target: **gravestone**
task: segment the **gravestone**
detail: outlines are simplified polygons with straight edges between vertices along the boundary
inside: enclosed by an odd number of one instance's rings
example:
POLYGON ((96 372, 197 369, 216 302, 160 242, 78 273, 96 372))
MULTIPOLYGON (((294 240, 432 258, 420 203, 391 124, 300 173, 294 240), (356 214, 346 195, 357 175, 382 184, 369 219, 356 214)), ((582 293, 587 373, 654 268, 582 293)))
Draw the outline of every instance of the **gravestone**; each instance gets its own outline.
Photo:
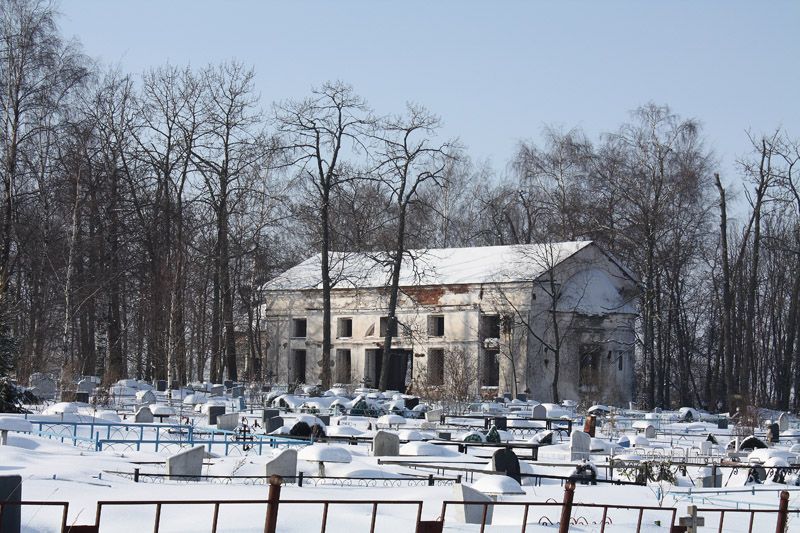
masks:
POLYGON ((586 417, 583 431, 592 437, 595 437, 596 425, 596 415, 590 415, 586 417))
POLYGON ((75 401, 77 402, 84 403, 88 403, 89 401, 89 392, 83 391, 76 391, 75 394, 75 401))
POLYGON ((645 437, 648 439, 655 439, 657 435, 656 428, 652 425, 648 425, 645 429, 645 437))
POLYGON ((440 422, 442 413, 442 409, 435 409, 425 412, 425 417, 426 421, 436 423, 440 422))
POLYGON ((44 399, 52 399, 55 397, 56 389, 56 381, 44 374, 40 373, 33 373, 29 380, 29 385, 33 390, 32 392, 38 397, 44 399))
POLYGON ((737 447, 737 451, 750 450, 759 449, 763 449, 768 447, 765 443, 756 437, 752 435, 745 438, 737 447))
POLYGON ((765 468, 761 466, 751 466, 748 471, 748 477, 746 483, 762 484, 766 481, 767 477, 767 473, 765 468))
POLYGON ((722 485, 722 473, 720 468, 714 469, 710 467, 704 467, 704 474, 701 480, 701 486, 704 488, 720 488, 722 485))
POLYGON ((518 393, 516 399, 522 402, 527 402, 527 394, 523 393, 518 393))
POLYGON ((215 384, 210 386, 209 393, 212 396, 222 396, 224 393, 225 389, 224 385, 219 384, 215 384))
POLYGON ((155 394, 150 390, 144 391, 137 391, 135 395, 137 403, 147 405, 153 404, 157 402, 155 394))
POLYGON ((778 420, 778 424, 780 432, 788 431, 789 427, 789 423, 788 414, 784 412, 779 416, 778 420))
POLYGON ((767 438, 768 442, 772 443, 776 443, 780 441, 780 435, 779 424, 773 423, 768 426, 767 431, 767 438))
POLYGON ((235 386, 230 389, 231 393, 231 397, 235 399, 241 397, 243 394, 243 387, 241 386, 235 386))
POLYGON ((264 424, 265 430, 267 434, 271 433, 275 431, 284 425, 284 421, 281 416, 276 416, 268 419, 264 424))
POLYGON ((502 439, 496 427, 492 426, 487 433, 484 440, 488 443, 500 443, 502 439))
MULTIPOLYGON (((0 501, 9 502, 19 502, 22 498, 22 477, 19 475, 5 475, 0 477, 0 501)), ((14 533, 19 533, 21 529, 21 506, 15 505, 10 505, 3 508, 2 519, 0 522, 0 531, 14 533)))
POLYGON ((540 420, 547 418, 547 411, 544 405, 539 404, 533 407, 532 414, 532 418, 540 420))
POLYGON ((578 430, 573 430, 570 439, 570 461, 583 460, 590 460, 590 451, 591 437, 585 432, 578 430))
POLYGON ((497 429, 498 430, 507 430, 507 418, 502 416, 497 416, 499 417, 494 417, 494 425, 497 429))
POLYGON ((91 393, 95 388, 95 384, 92 380, 88 379, 83 379, 78 382, 77 387, 77 391, 82 392, 91 393))
POLYGON ((617 445, 623 448, 629 448, 631 443, 629 437, 625 435, 623 435, 617 440, 617 445))
POLYGON ((417 397, 412 397, 408 398, 405 398, 405 408, 409 410, 412 410, 419 405, 420 399, 417 397))
POLYGON ((225 413, 217 416, 216 423, 217 429, 227 431, 231 431, 235 430, 238 426, 240 417, 239 413, 225 413))
POLYGON ((243 395, 238 397, 238 407, 239 411, 243 411, 247 409, 246 402, 245 403, 245 398, 243 395))
POLYGON ((716 437, 711 433, 709 433, 706 440, 709 442, 710 442, 715 445, 718 445, 719 443, 716 437))
POLYGON ((296 475, 297 469, 297 451, 291 447, 282 451, 275 457, 266 463, 266 477, 268 478, 273 475, 277 475, 288 481, 293 481, 296 475))
POLYGON ((570 475, 571 480, 579 482, 583 485, 597 485, 597 472, 594 466, 588 462, 583 462, 582 464, 578 465, 570 475))
MULTIPOLYGON (((469 505, 465 503, 464 505, 455 505, 453 511, 455 518, 468 524, 481 524, 485 508, 488 507, 486 511, 486 524, 490 525, 492 520, 493 510, 493 505, 469 505)), ((488 503, 493 502, 492 498, 470 487, 458 483, 453 485, 453 500, 465 502, 469 502, 488 503)))
POLYGON ((330 425, 330 415, 323 415, 317 414, 316 417, 326 426, 330 425))
POLYGON ((700 444, 700 449, 701 455, 707 456, 711 455, 713 446, 713 443, 707 440, 706 441, 702 441, 700 444))
POLYGON ((155 384, 156 390, 156 391, 161 392, 165 392, 167 389, 167 381, 165 380, 156 380, 155 384))
POLYGON ((553 445, 554 431, 548 430, 543 432, 537 433, 534 438, 537 440, 538 444, 543 445, 541 446, 548 445, 553 445))
POLYGON ((230 389, 233 387, 233 383, 235 383, 231 380, 224 380, 223 383, 223 385, 225 389, 230 389))
POLYGON ((440 440, 451 440, 452 436, 451 432, 447 431, 441 431, 437 432, 437 438, 440 440))
POLYGON ((521 484, 520 465, 517 455, 511 449, 499 449, 494 452, 491 459, 491 470, 498 472, 502 472, 516 481, 521 484))
POLYGON ((269 409, 265 408, 262 413, 261 422, 266 427, 268 421, 272 418, 280 416, 280 411, 277 409, 269 409))
POLYGON ((204 446, 197 446, 176 454, 166 459, 167 472, 169 479, 181 480, 194 479, 198 479, 202 472, 203 460, 205 455, 204 446))
POLYGON ((384 431, 378 431, 373 440, 373 456, 377 457, 390 456, 399 456, 400 439, 398 435, 384 431))
POLYGON ((135 423, 154 423, 154 418, 152 412, 150 408, 145 406, 138 409, 135 414, 135 423))
POLYGON ((208 406, 207 405, 208 423, 210 425, 217 425, 217 418, 221 415, 225 414, 226 408, 224 405, 212 405, 208 406))
POLYGON ((718 429, 728 429, 728 419, 726 418, 722 418, 718 419, 718 429))

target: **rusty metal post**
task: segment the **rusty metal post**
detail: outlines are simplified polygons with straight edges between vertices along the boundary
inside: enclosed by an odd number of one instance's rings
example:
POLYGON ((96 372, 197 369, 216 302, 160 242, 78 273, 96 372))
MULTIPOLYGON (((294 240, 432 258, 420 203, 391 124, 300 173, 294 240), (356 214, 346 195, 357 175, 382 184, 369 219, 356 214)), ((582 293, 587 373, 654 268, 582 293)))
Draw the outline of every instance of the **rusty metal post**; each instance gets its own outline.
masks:
POLYGON ((776 533, 785 533, 788 521, 788 515, 789 493, 788 491, 781 491, 780 496, 777 524, 776 525, 776 533))
POLYGON ((559 533, 568 533, 570 526, 571 511, 572 509, 575 486, 575 482, 570 480, 566 482, 563 500, 561 516, 559 526, 559 533))
POLYGON ((276 533, 278 510, 281 489, 282 479, 280 476, 274 475, 269 478, 269 486, 267 510, 264 529, 264 533, 276 533))

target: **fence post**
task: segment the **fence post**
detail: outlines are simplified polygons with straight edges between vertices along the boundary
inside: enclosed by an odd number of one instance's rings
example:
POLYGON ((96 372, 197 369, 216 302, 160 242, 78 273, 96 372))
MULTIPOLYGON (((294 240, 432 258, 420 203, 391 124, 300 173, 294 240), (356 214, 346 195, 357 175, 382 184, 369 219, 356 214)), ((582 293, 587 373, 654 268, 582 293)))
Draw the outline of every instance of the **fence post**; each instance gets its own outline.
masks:
POLYGON ((788 519, 788 515, 789 491, 781 491, 780 498, 778 516, 776 527, 776 533, 785 533, 787 525, 788 519))
POLYGON ((428 486, 434 486, 434 478, 433 474, 429 474, 428 479, 428 486))
POLYGON ((269 478, 268 504, 264 529, 264 533, 276 533, 276 529, 279 503, 282 479, 280 476, 274 475, 269 478))
POLYGON ((139 481, 140 469, 138 468, 134 468, 133 482, 138 483, 139 481))
POLYGON ((559 526, 559 533, 566 533, 569 531, 570 525, 571 512, 573 501, 575 485, 575 481, 566 481, 561 515, 559 526))

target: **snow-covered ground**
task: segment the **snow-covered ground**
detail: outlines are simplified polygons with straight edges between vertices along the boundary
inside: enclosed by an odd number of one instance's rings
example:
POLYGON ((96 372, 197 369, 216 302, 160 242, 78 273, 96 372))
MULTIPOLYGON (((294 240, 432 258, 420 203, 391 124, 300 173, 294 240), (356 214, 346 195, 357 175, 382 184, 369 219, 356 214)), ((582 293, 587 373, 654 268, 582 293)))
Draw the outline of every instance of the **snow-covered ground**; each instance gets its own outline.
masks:
MULTIPOLYGON (((235 447, 227 457, 217 450, 204 460, 203 474, 220 478, 178 482, 147 476, 165 473, 164 459, 177 450, 169 445, 156 453, 152 444, 137 451, 130 446, 108 446, 98 452, 86 442, 10 431, 7 446, 0 446, 0 475, 20 474, 24 501, 69 501, 68 524, 94 524, 98 501, 170 500, 255 500, 251 503, 223 504, 218 508, 218 531, 263 531, 266 508, 265 463, 281 450, 266 448, 261 455, 235 447), (138 483, 131 479, 135 467, 142 472, 138 483)), ((493 448, 471 447, 465 455, 456 449, 419 442, 434 435, 437 429, 421 420, 408 419, 394 430, 410 443, 401 446, 401 457, 373 458, 369 442, 352 445, 338 443, 317 445, 342 447, 350 453, 351 462, 325 464, 326 480, 315 479, 319 467, 316 462, 299 460, 297 469, 306 475, 304 486, 285 485, 282 489, 277 531, 295 532, 320 531, 324 507, 323 503, 290 503, 294 500, 330 501, 326 531, 351 533, 370 530, 373 508, 372 503, 346 503, 360 500, 396 503, 377 505, 375 532, 414 532, 420 501, 424 521, 441 517, 442 502, 456 499, 452 483, 438 480, 435 486, 427 486, 427 480, 409 481, 409 476, 445 478, 462 474, 465 483, 485 492, 501 484, 487 472, 493 448), (430 463, 422 467, 410 467, 402 462, 430 463), (346 477, 373 478, 369 480, 342 480, 346 477)), ((779 483, 747 484, 747 462, 797 461, 791 447, 799 438, 792 430, 785 432, 779 445, 752 453, 738 469, 721 469, 723 488, 700 488, 702 475, 709 475, 709 467, 689 466, 674 482, 651 482, 646 486, 597 484, 576 486, 571 531, 600 531, 603 509, 580 506, 586 504, 632 505, 662 508, 644 511, 609 508, 605 531, 634 531, 641 518, 642 531, 668 531, 673 507, 683 517, 689 504, 726 511, 724 531, 748 531, 750 514, 733 514, 734 509, 777 509, 780 490, 790 490, 790 531, 800 531, 800 486, 779 483)), ((700 444, 710 432, 719 438, 711 453, 720 460, 731 435, 710 422, 678 423, 662 418, 656 438, 646 439, 632 429, 620 430, 617 424, 592 440, 592 461, 601 479, 607 476, 604 467, 611 456, 632 465, 645 459, 660 461, 668 459, 700 461, 700 444), (637 445, 631 449, 616 447, 621 434, 637 445)), ((527 515, 527 531, 554 531, 561 511, 560 505, 540 505, 561 502, 565 491, 560 480, 527 478, 517 490, 523 493, 497 495, 490 532, 520 531, 525 506, 501 504, 505 502, 532 502, 527 515)), ((214 504, 164 504, 160 513, 160 531, 210 531, 214 517, 214 504)), ((152 531, 156 513, 156 505, 104 505, 100 519, 101 531, 152 531)), ((527 460, 526 449, 518 450, 523 473, 568 477, 573 471, 568 439, 557 436, 553 445, 540 448, 538 461, 527 460)), ((22 512, 23 532, 59 531, 61 508, 25 505, 22 512)), ((330 428, 357 428, 341 433, 373 437, 377 420, 362 418, 340 419, 349 426, 337 425, 338 417, 332 418, 330 428)), ((480 531, 480 525, 462 523, 455 506, 448 506, 444 531, 480 531)), ((774 531, 777 516, 773 513, 755 516, 753 531, 774 531)), ((67 422, 92 420, 99 425, 112 419, 110 415, 94 418, 76 411, 63 414, 67 422)), ((49 433, 57 427, 62 414, 29 416, 31 420, 50 420, 49 433)), ((718 524, 720 513, 702 512, 709 531, 718 524)), ((461 440, 473 429, 449 426, 453 440, 461 440)), ((192 419, 195 431, 204 431, 202 414, 192 419)), ((532 427, 540 422, 518 421, 517 427, 532 427)), ((146 439, 163 429, 148 428, 144 434, 146 439)), ((504 440, 516 438, 512 432, 500 432, 504 440)), ((298 417, 289 416, 287 427, 298 417)), ((242 413, 255 419, 261 415, 242 413)))

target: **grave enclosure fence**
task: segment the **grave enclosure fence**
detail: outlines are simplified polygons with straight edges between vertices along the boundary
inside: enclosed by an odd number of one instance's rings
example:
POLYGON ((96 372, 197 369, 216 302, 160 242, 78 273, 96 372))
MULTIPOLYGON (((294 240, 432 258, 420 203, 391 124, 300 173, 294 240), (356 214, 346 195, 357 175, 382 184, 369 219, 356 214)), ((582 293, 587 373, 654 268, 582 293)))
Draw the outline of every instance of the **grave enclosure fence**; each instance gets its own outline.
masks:
MULTIPOLYGON (((103 529, 103 519, 113 507, 134 508, 142 515, 146 509, 155 509, 152 527, 154 533, 162 531, 163 512, 174 506, 211 507, 212 516, 210 531, 216 533, 220 528, 220 510, 222 506, 256 506, 263 509, 263 533, 277 533, 279 512, 285 506, 322 506, 322 511, 319 532, 326 533, 331 524, 349 523, 349 519, 339 511, 348 506, 366 506, 369 510, 369 533, 378 532, 379 510, 388 507, 415 508, 415 518, 409 521, 409 530, 418 533, 441 533, 448 522, 448 510, 458 506, 475 506, 483 508, 481 522, 474 525, 476 530, 484 533, 490 525, 488 519, 489 509, 513 508, 521 511, 520 532, 525 533, 530 525, 557 526, 559 533, 566 533, 574 526, 598 525, 600 533, 619 525, 623 528, 618 530, 642 532, 646 516, 649 521, 655 515, 664 518, 654 521, 656 525, 668 527, 671 532, 687 531, 684 527, 675 523, 685 523, 688 517, 678 517, 677 507, 665 507, 588 503, 574 502, 575 483, 566 483, 562 503, 551 499, 544 502, 506 501, 484 502, 442 501, 440 516, 433 520, 422 520, 424 502, 420 500, 404 500, 280 499, 282 479, 277 476, 269 478, 269 494, 267 500, 171 500, 97 501, 94 524, 81 525, 68 524, 69 502, 42 501, 0 502, 0 522, 7 511, 16 506, 33 508, 44 506, 61 508, 59 519, 53 530, 63 533, 100 533, 103 529), (636 523, 624 523, 617 518, 616 524, 612 514, 619 512, 634 513, 636 523)), ((800 510, 788 508, 789 494, 784 490, 780 493, 778 509, 738 509, 696 508, 691 510, 706 519, 717 517, 714 528, 720 533, 725 531, 725 519, 731 515, 745 517, 748 521, 747 532, 766 531, 764 519, 774 524, 776 533, 787 532, 789 514, 800 515, 800 510), (765 517, 756 525, 756 517, 765 517)), ((737 527, 741 528, 741 522, 737 521, 737 527)))

